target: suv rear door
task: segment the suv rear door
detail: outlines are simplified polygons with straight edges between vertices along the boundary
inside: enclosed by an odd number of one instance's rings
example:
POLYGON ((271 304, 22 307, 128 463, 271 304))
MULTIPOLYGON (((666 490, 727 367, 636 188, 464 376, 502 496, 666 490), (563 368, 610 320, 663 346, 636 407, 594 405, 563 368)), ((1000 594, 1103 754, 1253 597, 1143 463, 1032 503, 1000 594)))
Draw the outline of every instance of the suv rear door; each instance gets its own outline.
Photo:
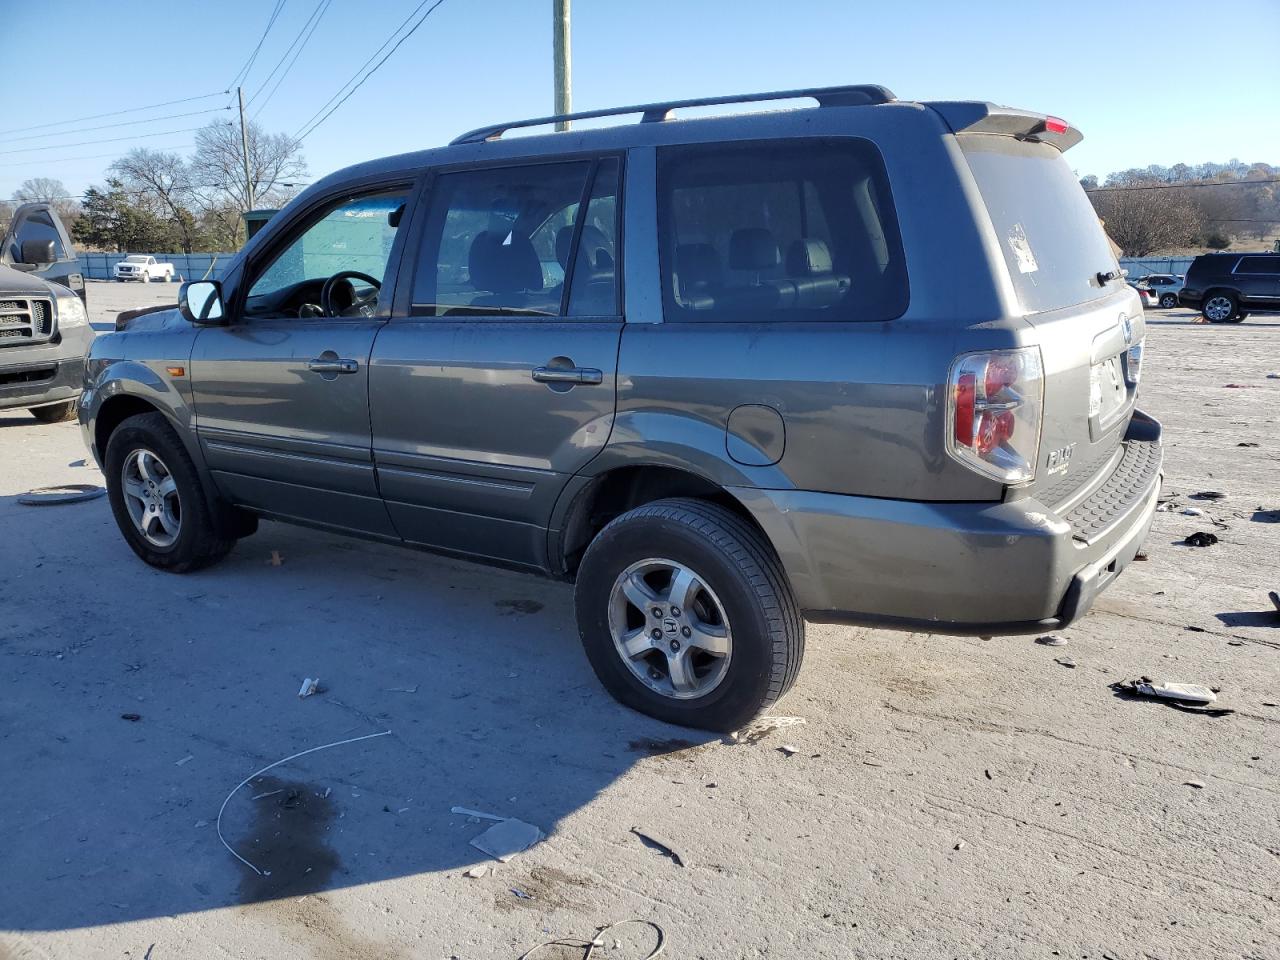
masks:
POLYGON ((546 527, 556 498, 570 477, 598 453, 609 437, 615 406, 617 355, 622 319, 618 296, 620 158, 581 158, 445 170, 432 177, 410 235, 416 238, 416 268, 411 282, 402 283, 393 319, 376 339, 371 362, 370 403, 374 453, 380 489, 396 529, 406 540, 456 552, 542 568, 546 565, 546 527))
POLYGON ((1268 310, 1280 308, 1280 255, 1250 255, 1241 257, 1234 269, 1234 279, 1238 288, 1242 306, 1251 306, 1259 309, 1268 310))
POLYGON ((1036 331, 1044 372, 1043 421, 1035 480, 1018 488, 1018 494, 1033 493, 1051 508, 1072 500, 1119 457, 1119 447, 1134 407, 1145 322, 1132 292, 1119 279, 1119 266, 1097 215, 1060 151, 1052 145, 975 132, 957 136, 994 228, 1021 313, 1036 331))

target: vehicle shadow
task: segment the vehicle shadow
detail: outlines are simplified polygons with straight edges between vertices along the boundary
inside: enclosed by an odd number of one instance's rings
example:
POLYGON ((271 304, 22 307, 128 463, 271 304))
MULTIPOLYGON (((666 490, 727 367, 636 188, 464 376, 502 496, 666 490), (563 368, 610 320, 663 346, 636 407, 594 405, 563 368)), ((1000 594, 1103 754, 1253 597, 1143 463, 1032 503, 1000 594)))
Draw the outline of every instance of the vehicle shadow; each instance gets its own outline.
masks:
POLYGON ((600 688, 579 646, 569 586, 400 549, 266 522, 220 565, 186 577, 161 573, 140 563, 121 541, 105 499, 60 507, 29 509, 0 497, 9 583, 0 648, 6 681, 0 703, 0 769, 10 772, 0 796, 0 930, 25 931, 77 928, 232 906, 491 862, 469 842, 492 823, 449 812, 454 805, 533 823, 549 835, 647 755, 697 748, 717 738, 655 722, 619 706, 600 688), (233 787, 285 756, 385 731, 391 733, 312 752, 233 787), (262 873, 242 864, 218 841, 218 814, 226 800, 220 827, 230 847, 262 873), (297 696, 303 677, 319 678, 319 693, 297 696))
POLYGON ((1254 611, 1225 612, 1214 615, 1227 627, 1267 627, 1280 628, 1280 611, 1272 610, 1254 611))

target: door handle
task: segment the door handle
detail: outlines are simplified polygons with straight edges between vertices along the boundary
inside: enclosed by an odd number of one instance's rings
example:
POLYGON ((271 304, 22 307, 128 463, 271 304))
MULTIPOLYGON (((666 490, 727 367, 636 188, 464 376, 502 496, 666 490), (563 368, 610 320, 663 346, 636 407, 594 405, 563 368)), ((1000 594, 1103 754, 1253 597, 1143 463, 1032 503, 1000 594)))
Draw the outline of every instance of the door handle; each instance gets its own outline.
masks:
POLYGON ((569 368, 540 366, 533 369, 531 376, 534 381, 548 383, 598 385, 603 382, 603 373, 600 369, 575 367, 569 368))
POLYGON ((316 358, 307 362, 307 369, 312 372, 326 374, 352 374, 358 372, 359 366, 358 361, 351 359, 316 358))

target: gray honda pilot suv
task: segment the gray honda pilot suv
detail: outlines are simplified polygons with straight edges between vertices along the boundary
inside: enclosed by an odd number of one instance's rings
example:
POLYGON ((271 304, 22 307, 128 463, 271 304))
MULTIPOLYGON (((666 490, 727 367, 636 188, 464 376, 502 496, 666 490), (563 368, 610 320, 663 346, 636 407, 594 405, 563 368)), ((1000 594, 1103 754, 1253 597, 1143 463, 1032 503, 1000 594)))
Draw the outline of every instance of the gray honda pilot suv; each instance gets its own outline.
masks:
POLYGON ((249 242, 220 283, 186 283, 179 308, 138 317, 92 345, 80 415, 86 441, 106 473, 113 512, 126 541, 147 564, 182 573, 221 559, 263 516, 573 579, 581 641, 600 680, 623 704, 678 724, 733 730, 783 695, 798 676, 806 619, 955 634, 1027 633, 1065 625, 1081 615, 1138 552, 1155 510, 1162 460, 1159 423, 1135 409, 1144 335, 1143 312, 1063 154, 1081 135, 1060 119, 976 102, 900 102, 880 86, 852 86, 646 105, 502 124, 466 133, 446 147, 358 164, 312 185, 249 242), (803 109, 675 120, 681 107, 807 98, 803 109), (638 113, 641 123, 510 138, 512 128, 638 113))

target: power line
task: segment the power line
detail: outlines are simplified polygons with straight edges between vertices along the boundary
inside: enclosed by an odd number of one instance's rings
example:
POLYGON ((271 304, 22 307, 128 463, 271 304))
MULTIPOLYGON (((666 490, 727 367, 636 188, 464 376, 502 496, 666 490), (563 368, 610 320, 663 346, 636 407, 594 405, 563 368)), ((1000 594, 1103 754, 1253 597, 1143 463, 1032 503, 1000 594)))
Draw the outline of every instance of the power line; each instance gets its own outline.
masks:
MULTIPOLYGON (((72 147, 104 143, 109 143, 127 141, 149 137, 162 136, 205 129, 203 127, 186 128, 150 133, 135 134, 127 137, 109 138, 66 144, 46 145, 34 147, 28 147, 11 150, 0 151, 0 155, 6 155, 21 152, 29 152, 39 150, 48 150, 52 148, 72 147)), ((38 162, 35 158, 28 162, 38 162)))
POLYGON ((1280 183, 1280 177, 1247 180, 1203 182, 1159 184, 1148 184, 1128 186, 1085 188, 1085 193, 1093 193, 1148 190, 1175 190, 1230 186, 1243 186, 1258 185, 1270 183, 1280 183))
POLYGON ((358 82, 316 121, 316 116, 326 109, 356 78, 380 52, 388 46, 395 37, 430 0, 423 0, 393 32, 388 38, 339 90, 316 114, 301 127, 293 138, 299 142, 307 137, 335 111, 371 76, 379 69, 404 41, 408 39, 441 4, 444 0, 436 0, 425 13, 391 48, 358 82))
POLYGON ((227 90, 229 91, 246 79, 266 39, 284 6, 287 0, 277 0, 264 30, 258 42, 245 65, 238 71, 233 79, 228 85, 227 90))
POLYGON ((315 8, 294 39, 275 66, 255 92, 249 97, 248 104, 253 104, 293 52, 292 59, 273 87, 254 115, 262 109, 291 69, 310 39, 332 0, 319 0, 315 8), (296 45, 297 51, 293 53, 296 45))
POLYGON ((218 92, 157 103, 149 105, 130 108, 77 118, 0 131, 0 135, 25 132, 30 130, 45 129, 52 126, 62 126, 74 123, 137 112, 217 97, 224 96, 228 91, 218 92))
MULTIPOLYGON (((202 110, 172 114, 140 120, 133 120, 56 132, 30 135, 22 137, 7 138, 6 142, 15 142, 67 135, 74 135, 99 130, 116 128, 131 125, 136 125, 172 119, 188 117, 229 110, 229 107, 216 107, 202 110)), ((57 147, 61 144, 49 144, 50 147, 57 147)))
MULTIPOLYGON (((0 164, 0 167, 27 166, 37 162, 42 166, 49 164, 114 157, 118 158, 121 154, 117 151, 105 154, 49 159, 41 158, 0 164)), ((168 151, 185 150, 194 147, 193 143, 178 145, 155 147, 151 148, 158 151, 168 151)))

